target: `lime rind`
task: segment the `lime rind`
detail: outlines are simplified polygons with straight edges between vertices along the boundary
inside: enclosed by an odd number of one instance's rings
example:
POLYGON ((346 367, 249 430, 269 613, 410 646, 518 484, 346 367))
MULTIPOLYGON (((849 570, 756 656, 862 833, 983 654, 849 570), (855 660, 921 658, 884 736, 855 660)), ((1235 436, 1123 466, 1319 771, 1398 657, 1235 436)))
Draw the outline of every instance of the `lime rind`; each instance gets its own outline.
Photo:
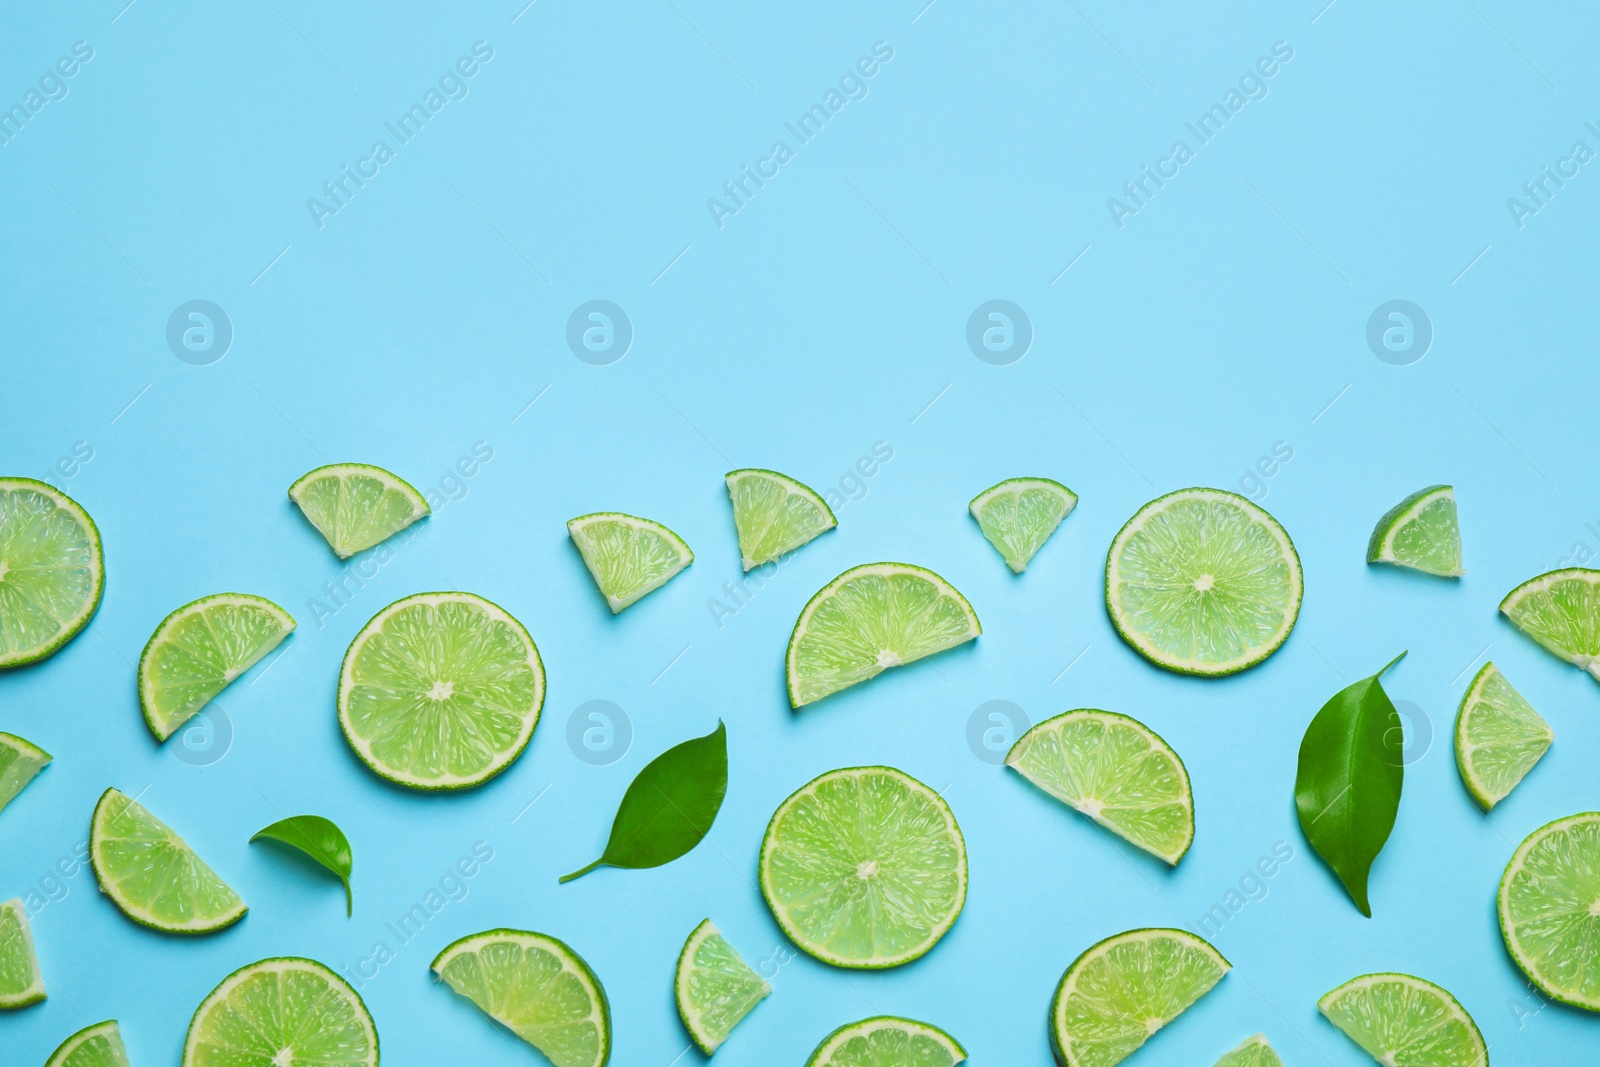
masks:
POLYGON ((1032 558, 1076 505, 1079 497, 1063 484, 1047 478, 1018 477, 1003 480, 976 496, 969 504, 969 509, 986 538, 997 549, 1013 572, 1022 573, 1032 558))
POLYGON ((342 560, 384 541, 431 512, 422 494, 400 477, 383 468, 361 463, 335 463, 316 468, 293 482, 287 494, 342 560))
POLYGON ((1551 746, 1555 732, 1490 661, 1479 670, 1460 702, 1455 731, 1455 748, 1458 771, 1469 793, 1487 812, 1514 789, 1551 746))
POLYGON ((744 571, 748 571, 764 563, 779 559, 837 525, 837 518, 821 496, 799 481, 775 471, 756 468, 729 471, 725 477, 732 505, 744 571))
POLYGON ((1093 709, 1080 709, 1059 714, 1032 727, 1012 745, 1005 762, 1033 784, 1133 844, 1174 865, 1184 856, 1195 838, 1191 782, 1182 759, 1156 732, 1130 716, 1093 709))
POLYGON ((1214 1067, 1283 1067, 1283 1062, 1272 1047, 1264 1034, 1256 1034, 1243 1042, 1218 1060, 1214 1067))
POLYGON ((240 920, 248 910, 242 899, 168 826, 133 799, 113 788, 106 790, 95 807, 89 836, 89 858, 101 889, 124 914, 137 923, 169 933, 200 935, 214 933, 240 920))
POLYGON ((222 981, 202 1002, 188 1025, 181 1067, 274 1067, 279 1064, 315 1064, 319 1067, 377 1067, 380 1057, 379 1037, 374 1022, 360 995, 341 977, 318 961, 299 957, 273 957, 239 968, 222 981))
POLYGON ((21 899, 13 899, 0 903, 0 1010, 14 1010, 46 1000, 46 988, 35 950, 25 905, 21 899))
POLYGON ((918 1067, 949 1067, 967 1060, 967 1052, 956 1039, 941 1029, 930 1024, 896 1016, 876 1016, 840 1027, 824 1038, 807 1062, 806 1067, 865 1067, 883 1064, 903 1064, 918 1067))
POLYGON ((52 761, 51 755, 25 739, 0 731, 0 812, 52 761))
POLYGON ((1461 564, 1462 553, 1456 502, 1450 485, 1434 485, 1413 493, 1392 508, 1379 519, 1369 540, 1367 563, 1388 563, 1442 577, 1458 577, 1464 574, 1461 564))
POLYGON ((1380 1063, 1397 1067, 1488 1067, 1487 1047, 1475 1022, 1453 995, 1435 984, 1405 973, 1374 973, 1350 980, 1320 998, 1317 1005, 1322 1014, 1380 1063))
POLYGON ((1566 568, 1542 574, 1516 587, 1501 602, 1499 609, 1517 627, 1556 656, 1586 671, 1600 681, 1600 569, 1566 568))
POLYGON ((591 575, 613 614, 617 614, 649 593, 663 586, 693 561, 693 553, 680 536, 662 524, 636 516, 614 512, 598 512, 568 520, 567 528, 591 575))
POLYGON ((679 955, 674 980, 675 998, 680 1018, 691 1037, 706 1055, 712 1055, 744 1017, 771 993, 771 986, 743 960, 708 917, 700 923, 690 935, 679 955))
POLYGON ((88 1026, 67 1038, 55 1051, 46 1063, 44 1067, 128 1067, 129 1063, 118 1024, 114 1019, 88 1026))
POLYGON ((72 498, 44 482, 24 477, 0 477, 0 669, 19 667, 49 658, 82 630, 96 612, 103 594, 104 577, 103 549, 98 529, 90 515, 72 498), (34 577, 34 582, 7 580, 8 573, 34 577), (60 554, 73 554, 63 567, 60 554))
POLYGON ((1497 896, 1499 924, 1508 952, 1529 980, 1551 998, 1574 1007, 1600 1013, 1600 958, 1593 949, 1600 941, 1600 812, 1586 812, 1555 820, 1532 832, 1515 851, 1502 877, 1497 896))
POLYGON ((239 593, 220 593, 201 598, 174 610, 158 625, 141 654, 137 676, 141 707, 148 728, 159 741, 166 741, 179 727, 269 653, 297 627, 294 619, 282 608, 264 597, 239 593))

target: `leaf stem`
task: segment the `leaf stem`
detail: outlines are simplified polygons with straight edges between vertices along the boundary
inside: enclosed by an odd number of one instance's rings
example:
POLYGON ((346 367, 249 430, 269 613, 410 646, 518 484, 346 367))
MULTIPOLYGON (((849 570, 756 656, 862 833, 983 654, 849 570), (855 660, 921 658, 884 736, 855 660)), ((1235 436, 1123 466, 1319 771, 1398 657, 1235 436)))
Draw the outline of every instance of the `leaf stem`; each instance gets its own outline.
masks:
POLYGON ((344 881, 344 887, 346 892, 347 902, 347 918, 353 916, 353 893, 349 882, 346 878, 344 881))
POLYGON ((597 859, 583 868, 563 876, 558 879, 558 884, 565 884, 586 874, 594 870, 603 864, 603 859, 597 859))
POLYGON ((1408 650, 1404 650, 1375 674, 1373 678, 1379 678, 1402 659, 1407 655, 1408 650))

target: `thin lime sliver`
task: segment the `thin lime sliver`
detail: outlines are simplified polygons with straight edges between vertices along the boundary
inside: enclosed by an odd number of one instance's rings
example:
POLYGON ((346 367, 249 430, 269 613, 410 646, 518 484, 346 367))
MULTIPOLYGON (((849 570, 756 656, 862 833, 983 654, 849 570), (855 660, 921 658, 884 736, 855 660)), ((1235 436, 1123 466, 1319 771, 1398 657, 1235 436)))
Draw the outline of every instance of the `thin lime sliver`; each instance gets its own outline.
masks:
POLYGON ((49 753, 22 738, 0 731, 0 812, 4 809, 33 779, 52 759, 49 753))
POLYGON ((1265 1035, 1258 1034, 1249 1038, 1218 1060, 1214 1067, 1283 1067, 1283 1062, 1272 1047, 1265 1035))
POLYGON ((967 1060, 966 1050, 951 1035, 931 1024, 894 1016, 878 1016, 842 1026, 824 1038, 807 1062, 807 1067, 950 1067, 967 1060))
POLYGON ((1077 504, 1078 496, 1061 483, 1046 478, 1020 477, 1004 480, 981 493, 969 503, 969 509, 986 538, 991 542, 1014 572, 1022 573, 1033 556, 1077 504))
POLYGON ((774 471, 752 468, 732 471, 725 475, 741 551, 743 568, 746 572, 761 564, 776 560, 837 525, 836 517, 821 496, 799 481, 774 471))
POLYGON ((1600 681, 1600 569, 1568 568, 1542 574, 1516 587, 1501 602, 1499 609, 1514 625, 1558 657, 1585 670, 1600 681))
POLYGON ((663 525, 652 520, 616 512, 602 512, 577 517, 567 522, 568 531, 594 581, 614 615, 665 584, 693 561, 693 553, 681 537, 663 525))
POLYGON ((378 1067, 379 1039, 373 1020, 359 994, 332 970, 316 961, 295 956, 264 959, 235 971, 220 983, 196 1009, 185 1039, 182 1067, 378 1067))
POLYGON ((89 838, 89 857, 101 889, 122 912, 135 922, 170 933, 203 934, 216 932, 240 920, 248 910, 242 899, 174 831, 135 800, 113 788, 106 790, 94 809, 89 838))
POLYGON ((1491 662, 1485 664, 1471 682, 1459 706, 1455 732, 1455 747, 1458 771, 1471 796, 1486 810, 1491 809, 1518 785, 1553 743, 1554 733, 1542 718, 1491 662))
POLYGON ((48 484, 28 478, 0 477, 0 670, 40 661, 58 651, 86 625, 100 603, 104 582, 103 552, 99 532, 90 516, 76 501, 48 484))
POLYGON ((45 986, 34 946, 26 908, 21 898, 0 903, 0 1010, 11 1010, 32 1005, 46 998, 45 986))
POLYGON ((138 667, 138 690, 146 724, 158 740, 165 741, 185 722, 264 657, 295 629, 295 620, 284 609, 264 597, 239 593, 222 593, 200 598, 172 612, 160 623, 143 650, 138 667))
POLYGON ((771 986, 746 963, 710 920, 706 918, 691 933, 679 955, 674 980, 675 997, 680 1017, 693 1040, 707 1056, 713 1054, 743 1018, 771 992, 771 986))
POLYGON ((288 490, 289 496, 342 560, 378 544, 431 512, 422 494, 402 479, 381 467, 358 463, 337 463, 317 468, 300 477, 288 490))
POLYGON ((1475 1022, 1453 995, 1435 984, 1408 974, 1378 973, 1357 977, 1324 995, 1317 1003, 1322 1014, 1380 1063, 1394 1067, 1488 1067, 1487 1047, 1475 1022))
POLYGON ((1600 812, 1586 812, 1556 820, 1531 833, 1515 851, 1501 879, 1497 900, 1500 928, 1509 953, 1526 976, 1547 995, 1563 1003, 1600 1013, 1600 955, 1594 948, 1600 941, 1600 812))
POLYGON ((130 1067, 117 1021, 111 1020, 87 1027, 70 1036, 55 1050, 44 1067, 130 1067))
POLYGON ((1456 502, 1450 485, 1436 485, 1414 492, 1380 517, 1369 540, 1367 559, 1368 563, 1388 563, 1442 577, 1460 577, 1464 572, 1461 565, 1462 554, 1456 502))

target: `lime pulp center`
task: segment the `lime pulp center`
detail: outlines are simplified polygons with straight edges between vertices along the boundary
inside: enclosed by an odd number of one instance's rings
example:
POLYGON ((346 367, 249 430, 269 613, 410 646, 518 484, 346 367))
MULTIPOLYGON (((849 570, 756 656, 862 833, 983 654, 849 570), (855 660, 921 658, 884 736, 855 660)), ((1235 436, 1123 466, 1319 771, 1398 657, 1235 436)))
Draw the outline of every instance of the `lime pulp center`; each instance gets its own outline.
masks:
POLYGON ((443 701, 453 696, 453 683, 442 680, 435 680, 426 694, 426 698, 436 701, 443 701))
POLYGON ((1208 591, 1214 587, 1215 577, 1208 573, 1203 573, 1193 580, 1193 588, 1199 592, 1203 592, 1208 591))
POLYGON ((880 668, 887 668, 897 666, 902 662, 898 654, 891 650, 886 649, 880 651, 877 656, 877 663, 880 668))
POLYGON ((864 881, 872 878, 878 872, 878 866, 876 860, 866 860, 858 863, 856 871, 858 878, 864 881))

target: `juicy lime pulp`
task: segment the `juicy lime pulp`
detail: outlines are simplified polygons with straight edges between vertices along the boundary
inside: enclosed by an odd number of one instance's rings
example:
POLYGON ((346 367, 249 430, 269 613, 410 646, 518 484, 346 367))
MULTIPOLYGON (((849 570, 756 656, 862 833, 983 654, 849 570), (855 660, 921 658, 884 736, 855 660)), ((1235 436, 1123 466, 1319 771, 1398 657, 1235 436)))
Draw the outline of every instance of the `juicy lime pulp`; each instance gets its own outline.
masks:
POLYGON ((128 1067, 128 1060, 117 1022, 112 1020, 87 1027, 70 1036, 52 1054, 44 1067, 128 1067))
POLYGON ((689 936, 679 956, 675 976, 675 996, 680 1017, 689 1033, 701 1050, 710 1055, 724 1042, 737 1024, 771 992, 771 988, 738 954, 710 920, 706 918, 689 936))
POLYGON ((1588 812, 1557 820, 1530 834, 1517 849, 1501 879, 1498 896, 1499 922, 1509 953, 1530 980, 1553 999, 1592 1011, 1600 1011, 1600 954, 1594 950, 1600 943, 1600 812, 1588 812))
POLYGON ((1283 1067, 1283 1063, 1264 1035, 1258 1034, 1249 1038, 1218 1060, 1214 1067, 1283 1067))
POLYGON ((1600 569, 1570 568, 1542 574, 1515 588, 1504 599, 1498 608, 1516 626, 1554 654, 1600 678, 1600 569))
POLYGON ((951 1035, 930 1024, 892 1016, 878 1016, 840 1027, 823 1040, 807 1062, 807 1067, 951 1067, 966 1060, 966 1051, 951 1035))
POLYGON ((67 643, 93 616, 103 592, 103 556, 99 532, 87 512, 71 498, 43 482, 25 478, 0 478, 0 668, 19 666, 46 658, 67 643))
POLYGON ((152 733, 162 742, 231 683, 275 648, 296 626, 294 619, 274 602, 252 594, 224 593, 201 598, 172 612, 159 625, 142 651, 138 669, 138 684, 143 714, 152 733))
POLYGON ((693 553, 683 539, 660 523, 621 513, 595 513, 568 520, 568 532, 614 615, 663 585, 693 561, 693 553))
POLYGON ((488 931, 460 939, 443 950, 431 965, 433 972, 459 994, 545 1054, 555 1067, 601 1067, 608 1062, 611 1050, 611 1024, 608 1002, 602 984, 584 960, 564 942, 540 933, 503 929, 488 931))
POLYGON ((53 758, 48 753, 27 741, 8 733, 0 732, 0 810, 4 809, 53 758))
POLYGON ((379 1062, 379 1038, 372 1019, 356 990, 326 966, 309 959, 286 957, 265 959, 233 972, 200 1004, 188 1029, 183 1054, 182 1067, 375 1067, 379 1062))
POLYGON ((890 667, 903 665, 974 639, 981 633, 981 624, 967 599, 935 572, 907 564, 887 562, 859 566, 845 571, 812 597, 798 618, 788 644, 786 666, 791 705, 796 708, 873 677, 890 667))
POLYGON ((45 985, 34 948, 25 905, 21 899, 13 899, 0 904, 0 1010, 17 1009, 46 999, 45 985))
POLYGON ((1332 1023, 1381 1063, 1400 1067, 1488 1067, 1487 1047, 1473 1019, 1449 992, 1434 984, 1406 974, 1381 973, 1361 976, 1342 985, 1320 998, 1318 1008, 1332 1023))
POLYGON ((1442 577, 1457 577, 1464 573, 1461 566, 1461 544, 1456 505, 1452 486, 1436 485, 1418 491, 1407 497, 1380 518, 1369 540, 1367 559, 1369 563, 1390 563, 1442 577))
POLYGON ((383 468, 359 463, 341 463, 319 467, 302 476, 288 489, 289 496, 342 559, 374 546, 431 512, 423 496, 407 482, 383 468))
POLYGON ((106 790, 95 807, 90 829, 89 856, 100 886, 122 912, 140 924, 173 933, 207 934, 219 930, 241 919, 248 909, 240 897, 207 866, 181 837, 134 800, 114 788, 106 790))
POLYGON ((968 506, 986 538, 993 544, 1014 572, 1021 573, 1034 555, 1076 505, 1078 498, 1069 488, 1050 479, 1024 477, 1004 480, 975 497, 968 506))
POLYGON ((1555 737, 1547 723, 1511 685, 1491 661, 1482 667, 1464 695, 1458 713, 1455 735, 1457 766, 1463 781, 1474 799, 1487 810, 1509 794, 1547 750, 1555 737))
POLYGON ((836 517, 823 499, 803 483, 773 471, 760 469, 742 469, 729 472, 726 476, 745 572, 763 563, 775 560, 838 525, 836 517))
POLYGON ((1300 560, 1285 530, 1266 512, 1240 495, 1213 489, 1196 488, 1177 491, 1146 504, 1120 529, 1107 556, 1106 604, 1114 626, 1125 641, 1154 664, 1176 672, 1212 676, 1234 673, 1263 661, 1285 642, 1297 618, 1303 588, 1300 560))
POLYGON ((759 862, 762 893, 786 935, 807 953, 834 966, 876 969, 892 967, 920 957, 944 936, 963 908, 967 886, 967 860, 964 840, 949 806, 935 791, 901 771, 886 767, 845 768, 821 775, 786 799, 773 815, 764 836, 759 862))
POLYGON ((484 598, 463 591, 413 594, 382 609, 357 635, 343 659, 338 690, 339 722, 357 756, 381 777, 419 789, 458 789, 482 784, 509 766, 527 746, 541 713, 546 680, 538 649, 524 627, 508 612, 484 598))
POLYGON ((1186 853, 1194 838, 1193 800, 1189 778, 1182 760, 1158 734, 1131 717, 1088 708, 1064 713, 1036 725, 1015 742, 1005 761, 1035 785, 1141 848, 1174 865, 1186 853))

